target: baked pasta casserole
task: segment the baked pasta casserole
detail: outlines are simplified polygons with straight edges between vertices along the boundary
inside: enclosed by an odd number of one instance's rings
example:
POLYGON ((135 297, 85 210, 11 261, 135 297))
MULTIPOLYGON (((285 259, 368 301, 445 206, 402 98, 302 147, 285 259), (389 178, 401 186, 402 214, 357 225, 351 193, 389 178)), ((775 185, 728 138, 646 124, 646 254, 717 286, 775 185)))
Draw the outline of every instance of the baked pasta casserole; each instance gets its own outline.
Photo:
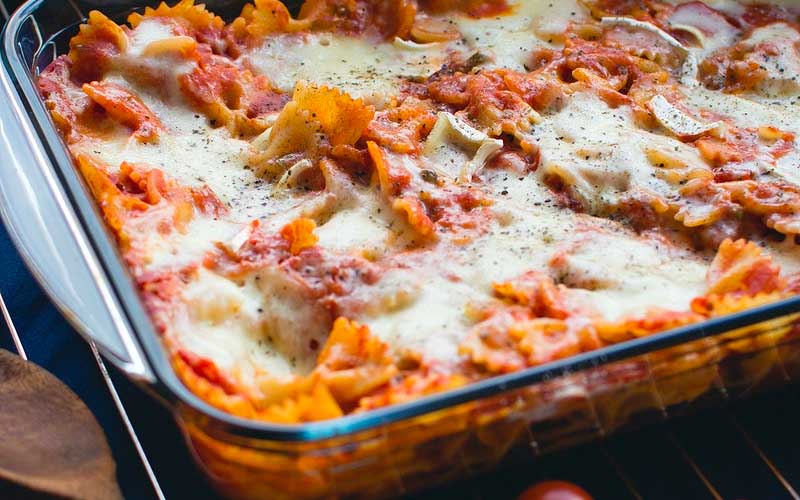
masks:
POLYGON ((243 417, 279 423, 318 421, 375 409, 785 298, 800 290, 800 151, 796 142, 800 127, 800 8, 794 2, 611 0, 307 0, 295 15, 277 0, 254 0, 230 24, 189 0, 132 14, 122 26, 95 10, 71 42, 69 53, 56 59, 39 77, 39 89, 130 270, 179 378, 195 393, 218 408, 243 417))

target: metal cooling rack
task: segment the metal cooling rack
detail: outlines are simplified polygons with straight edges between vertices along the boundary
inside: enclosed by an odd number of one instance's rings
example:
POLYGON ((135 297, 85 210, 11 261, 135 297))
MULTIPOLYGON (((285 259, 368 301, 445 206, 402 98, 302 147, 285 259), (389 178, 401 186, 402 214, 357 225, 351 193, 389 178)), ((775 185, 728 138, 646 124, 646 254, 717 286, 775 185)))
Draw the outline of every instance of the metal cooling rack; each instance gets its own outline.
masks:
MULTIPOLYGON (((543 479, 566 479, 582 485, 599 499, 704 498, 719 500, 731 498, 800 500, 800 459, 791 440, 798 440, 796 423, 800 412, 800 396, 792 386, 775 394, 726 408, 612 437, 599 444, 593 444, 540 458, 497 470, 485 475, 423 494, 416 500, 453 499, 495 500, 514 497, 526 486, 543 479)), ((114 383, 94 344, 90 342, 88 346, 111 398, 152 487, 153 497, 160 499, 166 498, 148 457, 114 383)), ((11 314, 0 294, 0 312, 19 356, 27 359, 22 335, 16 328, 11 314)), ((19 4, 22 0, 0 0, 0 28, 19 4)), ((67 0, 79 12, 85 12, 74 0, 67 0)))

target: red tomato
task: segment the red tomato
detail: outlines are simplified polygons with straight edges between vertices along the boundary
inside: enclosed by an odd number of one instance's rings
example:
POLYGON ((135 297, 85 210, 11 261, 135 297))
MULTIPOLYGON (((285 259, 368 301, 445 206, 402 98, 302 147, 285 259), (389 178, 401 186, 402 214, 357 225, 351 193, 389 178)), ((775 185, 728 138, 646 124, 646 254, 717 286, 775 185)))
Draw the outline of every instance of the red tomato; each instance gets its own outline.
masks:
POLYGON ((583 489, 575 484, 564 481, 552 480, 542 482, 530 487, 521 494, 516 500, 593 500, 591 496, 583 489))

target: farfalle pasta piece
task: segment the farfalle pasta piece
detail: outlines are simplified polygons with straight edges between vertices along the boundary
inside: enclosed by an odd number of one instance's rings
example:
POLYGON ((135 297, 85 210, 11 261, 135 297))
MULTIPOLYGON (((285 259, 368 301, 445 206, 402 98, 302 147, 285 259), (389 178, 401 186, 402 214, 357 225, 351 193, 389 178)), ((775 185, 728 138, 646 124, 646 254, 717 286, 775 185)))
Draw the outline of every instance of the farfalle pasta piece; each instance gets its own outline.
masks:
POLYGON ((393 197, 398 196, 410 185, 412 178, 410 173, 405 169, 399 166, 394 165, 386 160, 386 155, 382 148, 370 140, 367 144, 368 151, 375 166, 375 170, 380 188, 384 195, 388 197, 393 197))
POLYGON ((511 302, 530 308, 537 317, 546 317, 560 319, 565 319, 569 314, 569 309, 558 287, 551 277, 537 271, 529 271, 521 276, 509 281, 493 284, 493 289, 496 295, 511 302))
POLYGON ((437 370, 432 367, 424 366, 407 374, 395 377, 386 385, 373 393, 360 399, 358 406, 354 411, 361 412, 410 401, 426 395, 439 393, 461 387, 470 382, 470 378, 463 374, 450 372, 446 370, 437 370))
POLYGON ((166 177, 161 170, 148 165, 123 162, 115 174, 110 174, 105 166, 86 155, 78 155, 77 162, 80 171, 100 207, 107 222, 115 232, 123 249, 127 249, 133 240, 140 236, 145 237, 143 226, 137 226, 135 230, 125 226, 136 219, 164 235, 174 230, 184 232, 195 215, 195 211, 213 216, 227 209, 207 186, 197 187, 184 187, 173 179, 166 177), (158 210, 162 206, 167 206, 168 210, 158 210))
MULTIPOLYGON (((135 184, 139 189, 141 193, 140 197, 152 207, 164 201, 173 207, 172 223, 177 230, 183 231, 194 216, 195 201, 199 199, 195 194, 195 189, 182 186, 173 179, 165 177, 163 171, 148 165, 123 162, 120 166, 118 175, 120 183, 135 184)), ((210 197, 213 193, 205 192, 205 196, 210 197)))
POLYGON ((252 4, 248 3, 244 6, 240 16, 231 23, 230 29, 236 38, 243 41, 250 40, 254 43, 262 40, 268 35, 275 33, 284 33, 304 30, 309 28, 311 20, 297 20, 293 18, 283 2, 276 0, 255 0, 252 4))
POLYGON ((674 311, 658 309, 651 309, 645 317, 627 318, 617 321, 598 321, 593 324, 593 328, 602 341, 608 343, 616 343, 650 335, 654 333, 684 326, 704 320, 705 317, 695 312, 685 311, 674 311))
POLYGON ((563 320, 548 318, 537 318, 515 323, 509 328, 509 336, 516 341, 516 349, 526 357, 526 362, 529 367, 568 357, 583 352, 581 340, 575 327, 563 320))
POLYGON ((204 52, 199 57, 196 65, 192 71, 179 76, 179 85, 182 92, 192 106, 209 118, 213 126, 226 126, 233 136, 253 136, 261 133, 269 126, 269 116, 280 110, 287 101, 287 97, 274 89, 268 79, 261 75, 253 75, 249 70, 243 69, 228 58, 204 52))
POLYGON ((296 87, 292 100, 305 115, 309 115, 319 126, 321 132, 325 134, 331 146, 346 145, 353 145, 361 136, 364 130, 374 115, 374 107, 365 104, 359 99, 355 99, 337 89, 316 86, 300 81, 296 87))
POLYGON ((466 75, 458 73, 454 75, 432 80, 428 87, 434 99, 463 108, 457 116, 468 118, 476 128, 494 139, 504 134, 509 134, 522 141, 525 134, 529 132, 532 126, 540 120, 540 116, 507 81, 507 76, 513 73, 507 70, 492 70, 466 75))
POLYGON ((116 234, 123 249, 127 247, 129 238, 123 227, 128 214, 132 211, 144 211, 150 208, 148 204, 136 197, 122 192, 116 185, 102 164, 85 155, 79 155, 76 160, 77 165, 84 179, 101 209, 107 223, 116 234))
MULTIPOLYGON (((242 393, 229 394, 226 390, 227 384, 220 384, 220 379, 216 377, 207 378, 212 372, 208 369, 195 371, 195 358, 183 355, 179 352, 173 355, 171 361, 178 378, 194 393, 210 404, 227 412, 247 418, 256 418, 259 414, 253 402, 242 393)), ((219 371, 210 359, 206 363, 212 363, 214 371, 219 371)))
POLYGON ((371 335, 368 327, 341 317, 335 321, 327 341, 317 360, 318 365, 315 371, 330 389, 331 392, 340 404, 352 405, 358 400, 388 382, 398 371, 389 353, 389 346, 371 335))
POLYGON ((134 29, 146 19, 158 17, 167 18, 179 24, 188 30, 190 34, 203 34, 207 36, 212 32, 221 32, 225 26, 224 20, 208 11, 203 4, 195 4, 195 0, 182 0, 171 6, 165 2, 160 3, 157 8, 146 7, 143 13, 134 12, 128 16, 128 22, 134 29))
POLYGON ((357 33, 376 38, 391 39, 395 37, 406 38, 413 24, 417 10, 417 2, 412 0, 397 0, 389 2, 380 0, 306 0, 300 10, 299 19, 310 22, 310 28, 314 31, 341 31, 347 33, 357 33))
POLYGON ((433 222, 427 214, 424 204, 418 198, 410 197, 396 198, 392 203, 392 208, 396 211, 404 214, 409 225, 415 229, 417 233, 424 237, 435 237, 435 226, 433 222))
POLYGON ((754 295, 746 295, 739 293, 710 294, 694 298, 691 303, 691 311, 706 318, 718 317, 774 302, 786 296, 783 292, 776 291, 768 293, 757 293, 754 295))
POLYGON ((780 267, 774 263, 770 257, 763 254, 761 250, 755 243, 744 240, 733 241, 727 238, 720 246, 707 274, 708 294, 740 293, 752 296, 761 293, 769 293, 786 288, 786 281, 780 275, 780 267))
POLYGON ((402 214, 408 224, 416 233, 425 238, 436 238, 435 224, 428 215, 424 203, 417 196, 404 193, 411 185, 412 178, 410 173, 402 167, 393 164, 387 157, 388 153, 375 143, 370 140, 367 145, 368 152, 375 168, 376 175, 381 192, 387 199, 396 213, 402 214))
POLYGON ((459 353, 467 358, 474 364, 491 373, 510 373, 521 369, 527 366, 527 357, 517 350, 517 341, 508 334, 514 324, 532 319, 532 315, 527 308, 516 306, 498 308, 486 313, 486 317, 475 325, 465 339, 459 346, 459 353))
POLYGON ((765 225, 780 233, 788 235, 800 234, 800 191, 796 186, 784 183, 759 182, 748 180, 717 183, 707 178, 696 178, 689 181, 678 190, 682 199, 672 204, 678 208, 674 218, 687 227, 693 227, 709 225, 723 219, 738 217, 743 213, 759 217, 765 225))
POLYGON ((254 160, 258 165, 257 173, 261 175, 280 176, 292 165, 303 158, 317 160, 325 154, 330 147, 353 145, 360 137, 373 117, 374 108, 336 89, 315 86, 306 82, 298 82, 291 101, 286 104, 270 130, 264 149, 254 154, 254 160))
POLYGON ((81 25, 78 34, 70 40, 70 50, 68 56, 71 63, 71 73, 74 79, 82 83, 100 80, 111 67, 113 63, 113 58, 126 50, 129 44, 128 36, 122 28, 99 11, 90 11, 87 23, 81 25))
POLYGON ((260 412, 259 418, 268 421, 287 424, 309 422, 333 419, 343 416, 344 412, 337 402, 331 391, 324 382, 316 382, 308 389, 271 406, 260 412))
POLYGON ((406 154, 419 152, 424 145, 424 139, 433 128, 437 120, 437 115, 433 107, 429 102, 408 98, 399 107, 391 107, 376 113, 373 120, 369 124, 364 133, 364 137, 396 153, 406 154))
POLYGON ((233 379, 221 371, 213 361, 195 355, 181 349, 173 358, 172 362, 179 377, 191 390, 214 406, 233 414, 243 417, 285 424, 291 424, 326 420, 341 417, 344 413, 325 384, 321 381, 319 376, 313 375, 282 380, 271 379, 263 385, 270 387, 268 393, 264 396, 248 391, 233 379))
POLYGON ((749 212, 761 216, 767 216, 773 214, 781 214, 797 216, 800 211, 800 190, 797 186, 787 183, 781 184, 752 181, 748 180, 731 182, 720 184, 730 195, 732 200, 740 205, 749 212))
POLYGON ((144 103, 141 99, 129 90, 118 84, 107 82, 91 82, 83 85, 82 89, 89 97, 93 101, 103 108, 112 119, 132 129, 134 137, 141 142, 157 142, 159 135, 166 130, 160 120, 144 103))

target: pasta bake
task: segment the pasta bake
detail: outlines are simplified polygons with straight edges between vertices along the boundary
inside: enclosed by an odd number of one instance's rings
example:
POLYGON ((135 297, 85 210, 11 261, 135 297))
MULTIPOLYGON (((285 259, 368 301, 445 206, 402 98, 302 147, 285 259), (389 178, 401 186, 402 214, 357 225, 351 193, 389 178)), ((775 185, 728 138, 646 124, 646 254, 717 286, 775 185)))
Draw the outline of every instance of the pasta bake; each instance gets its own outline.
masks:
POLYGON ((280 423, 314 422, 391 405, 786 298, 800 289, 800 152, 796 144, 800 87, 800 9, 790 2, 571 0, 307 0, 295 15, 277 0, 254 0, 230 24, 190 0, 133 13, 122 26, 95 10, 70 43, 70 50, 40 74, 39 89, 130 270, 179 378, 195 393, 220 409, 248 418, 280 423))

